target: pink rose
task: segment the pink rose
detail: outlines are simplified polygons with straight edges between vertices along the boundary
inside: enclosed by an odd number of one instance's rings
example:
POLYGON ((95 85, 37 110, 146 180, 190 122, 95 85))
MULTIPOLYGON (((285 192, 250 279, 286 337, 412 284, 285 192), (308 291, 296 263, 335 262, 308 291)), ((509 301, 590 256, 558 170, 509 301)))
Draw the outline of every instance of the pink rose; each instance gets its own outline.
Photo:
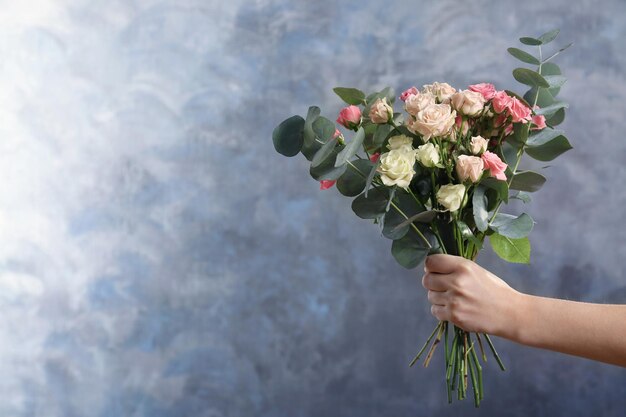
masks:
POLYGON ((513 123, 527 123, 531 118, 531 112, 530 108, 525 105, 525 104, 515 97, 511 97, 511 100, 508 107, 509 113, 511 114, 513 123))
MULTIPOLYGON (((546 126, 546 120, 544 115, 533 115, 531 119, 532 123, 536 126, 532 128, 530 129, 532 130, 540 130, 545 128, 546 126)), ((535 110, 539 109, 539 106, 535 106, 535 110)))
POLYGON ((369 159, 370 159, 371 162, 376 163, 377 163, 380 157, 380 153, 375 153, 371 155, 369 159))
POLYGON ((386 96, 381 99, 378 99, 372 104, 370 109, 369 116, 372 122, 378 124, 385 124, 393 119, 393 110, 391 106, 387 102, 386 96))
POLYGON ((417 88, 413 86, 413 87, 410 88, 406 90, 400 95, 400 99, 403 101, 406 101, 408 97, 412 95, 416 95, 418 92, 417 88))
POLYGON ((511 101, 511 97, 504 91, 499 91, 493 96, 492 103, 493 108, 496 113, 503 113, 509 106, 511 101))
POLYGON ((480 157, 476 156, 460 155, 458 158, 456 166, 456 171, 458 175, 461 182, 464 182, 469 179, 473 184, 479 181, 483 173, 484 165, 484 161, 480 157))
POLYGON ((484 163, 485 169, 489 169, 491 176, 499 180, 506 180, 505 169, 506 171, 507 165, 494 153, 489 151, 485 151, 481 157, 484 163))
POLYGON ((483 96, 485 100, 490 100, 494 97, 496 93, 495 86, 490 83, 478 83, 480 84, 471 85, 467 88, 471 91, 478 92, 483 96))
POLYGON ((359 107, 354 105, 351 105, 344 108, 340 111, 339 116, 336 120, 338 123, 344 126, 349 129, 356 130, 361 122, 361 111, 359 107))
POLYGON ((332 187, 336 182, 336 180, 323 180, 321 181, 320 182, 320 190, 326 190, 332 187))
POLYGON ((341 135, 341 133, 336 127, 335 132, 333 136, 333 139, 336 138, 341 135))

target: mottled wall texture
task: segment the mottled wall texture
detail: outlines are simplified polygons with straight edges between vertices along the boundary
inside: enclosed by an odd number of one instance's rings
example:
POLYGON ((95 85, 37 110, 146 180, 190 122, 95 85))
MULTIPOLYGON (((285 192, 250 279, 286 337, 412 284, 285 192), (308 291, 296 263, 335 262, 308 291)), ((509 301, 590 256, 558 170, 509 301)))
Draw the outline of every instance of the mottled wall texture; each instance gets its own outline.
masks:
POLYGON ((421 274, 397 266, 376 226, 353 216, 347 199, 333 190, 320 192, 303 157, 288 159, 276 154, 269 139, 276 123, 317 103, 330 118, 341 106, 331 89, 339 84, 371 90, 390 85, 398 90, 436 80, 461 86, 490 79, 500 87, 520 89, 510 74, 516 62, 505 52, 519 37, 561 27, 560 43, 576 42, 558 61, 570 79, 561 96, 572 103, 565 127, 575 148, 546 169, 549 180, 528 209, 536 220, 531 266, 511 266, 485 251, 478 260, 520 290, 541 295, 597 302, 626 303, 625 245, 626 5, 622 0, 430 1, 144 0, 1 1, 0 22, 0 416, 292 417, 467 416, 623 416, 626 403, 626 370, 496 340, 508 370, 503 374, 489 361, 486 371, 486 400, 477 412, 470 400, 448 406, 442 381, 443 360, 439 354, 429 369, 409 369, 407 363, 435 323, 420 282, 421 274))

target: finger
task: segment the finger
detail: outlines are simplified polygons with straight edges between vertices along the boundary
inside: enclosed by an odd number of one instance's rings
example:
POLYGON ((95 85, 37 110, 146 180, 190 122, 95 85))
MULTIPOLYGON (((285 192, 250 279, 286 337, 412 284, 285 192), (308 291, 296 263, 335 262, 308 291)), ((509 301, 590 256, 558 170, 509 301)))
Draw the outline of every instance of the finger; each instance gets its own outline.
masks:
POLYGON ((450 287, 451 283, 448 275, 429 272, 423 275, 422 284, 426 289, 433 291, 447 291, 450 287))
POLYGON ((431 307, 431 311, 432 315, 436 317, 438 320, 443 321, 450 321, 450 317, 449 310, 447 307, 438 305, 432 305, 431 307))
POLYGON ((443 274, 450 273, 454 272, 458 266, 466 260, 464 258, 456 256, 444 254, 434 254, 427 257, 425 263, 425 269, 428 272, 434 272, 443 274))
POLYGON ((428 295, 427 296, 428 300, 431 304, 436 305, 445 306, 447 301, 447 292, 433 291, 428 291, 428 295))

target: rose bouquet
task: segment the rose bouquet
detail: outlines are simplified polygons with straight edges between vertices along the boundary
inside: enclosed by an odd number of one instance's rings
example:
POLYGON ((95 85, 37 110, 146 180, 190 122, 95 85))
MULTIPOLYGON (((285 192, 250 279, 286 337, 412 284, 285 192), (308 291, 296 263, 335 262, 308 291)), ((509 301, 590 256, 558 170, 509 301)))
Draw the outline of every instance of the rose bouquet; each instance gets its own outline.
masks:
MULTIPOLYGON (((555 98, 566 80, 552 60, 569 45, 544 58, 544 47, 557 37, 558 29, 534 38, 520 38, 522 44, 536 48, 537 55, 515 48, 507 49, 511 55, 533 68, 515 68, 513 78, 530 88, 522 97, 508 90, 497 90, 491 83, 479 83, 460 91, 445 83, 434 82, 419 89, 412 87, 400 94, 404 112, 394 112, 394 91, 390 88, 368 95, 354 88, 334 88, 336 94, 348 104, 339 114, 336 123, 355 133, 349 142, 332 121, 322 116, 318 107, 310 107, 306 119, 296 115, 283 121, 272 133, 275 150, 288 157, 301 153, 310 161, 310 174, 324 190, 335 186, 344 196, 353 197, 352 209, 360 218, 372 220, 381 227, 383 236, 392 240, 391 253, 398 263, 407 268, 415 268, 431 253, 448 253, 474 260, 487 237, 495 253, 508 262, 525 263, 530 262, 530 244, 528 237, 535 223, 528 214, 507 214, 501 211, 503 205, 514 199, 529 203, 529 193, 539 190, 546 180, 539 172, 519 169, 523 153, 539 161, 550 161, 571 148, 567 138, 555 127, 563 121, 567 104, 555 98)), ((476 407, 483 398, 482 368, 479 357, 486 361, 485 349, 490 349, 501 369, 505 369, 488 335, 468 332, 443 320, 436 327, 410 364, 414 364, 424 355, 424 366, 428 366, 436 348, 443 338, 445 354, 445 378, 449 403, 455 390, 459 399, 466 397, 470 381, 476 407)))

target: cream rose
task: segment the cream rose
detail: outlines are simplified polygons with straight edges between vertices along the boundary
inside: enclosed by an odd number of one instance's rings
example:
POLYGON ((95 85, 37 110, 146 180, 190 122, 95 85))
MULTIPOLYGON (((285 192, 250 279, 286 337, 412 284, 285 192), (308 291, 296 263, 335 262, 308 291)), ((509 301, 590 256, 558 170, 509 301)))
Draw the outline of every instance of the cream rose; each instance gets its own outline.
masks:
POLYGON ((475 136, 471 138, 470 145, 470 150, 472 154, 477 155, 481 154, 487 150, 488 143, 487 139, 486 139, 481 136, 475 136))
POLYGON ((417 113, 415 120, 410 120, 406 126, 414 133, 418 133, 422 135, 424 141, 428 141, 432 137, 444 136, 448 135, 455 122, 456 112, 451 109, 450 105, 446 104, 433 104, 417 113))
POLYGON ((419 93, 409 96, 405 102, 405 110, 410 114, 414 116, 420 111, 432 104, 435 104, 436 99, 434 95, 429 92, 419 93))
POLYGON ((384 124, 393 118, 393 110, 387 102, 386 97, 381 99, 377 99, 372 105, 369 112, 369 116, 372 122, 379 124, 384 124))
POLYGON ((390 150, 402 150, 405 152, 410 152, 414 151, 413 144, 413 139, 405 135, 399 135, 391 137, 388 141, 387 148, 390 150))
POLYGON ((395 185, 407 189, 415 173, 414 169, 415 157, 414 152, 406 152, 402 149, 394 149, 380 156, 380 165, 377 170, 380 174, 382 182, 389 187, 395 185))
POLYGON ((484 164, 481 158, 476 156, 460 155, 458 158, 456 166, 456 171, 459 177, 460 181, 464 182, 469 179, 471 182, 475 183, 479 181, 483 173, 484 169, 484 164))
POLYGON ((481 93, 468 90, 464 90, 455 93, 451 96, 450 103, 454 109, 460 113, 471 117, 476 116, 483 110, 486 101, 481 93))
POLYGON ((447 103, 451 97, 456 91, 453 87, 446 83, 433 82, 433 84, 425 85, 423 87, 423 91, 428 92, 434 95, 440 103, 447 103))
POLYGON ((452 212, 456 211, 460 209, 462 205, 465 192, 465 186, 462 184, 457 184, 453 185, 449 184, 447 185, 443 185, 438 191, 436 196, 439 203, 448 210, 452 212))
POLYGON ((432 168, 440 165, 440 159, 439 148, 431 143, 427 143, 418 147, 416 151, 416 158, 423 167, 432 168))

